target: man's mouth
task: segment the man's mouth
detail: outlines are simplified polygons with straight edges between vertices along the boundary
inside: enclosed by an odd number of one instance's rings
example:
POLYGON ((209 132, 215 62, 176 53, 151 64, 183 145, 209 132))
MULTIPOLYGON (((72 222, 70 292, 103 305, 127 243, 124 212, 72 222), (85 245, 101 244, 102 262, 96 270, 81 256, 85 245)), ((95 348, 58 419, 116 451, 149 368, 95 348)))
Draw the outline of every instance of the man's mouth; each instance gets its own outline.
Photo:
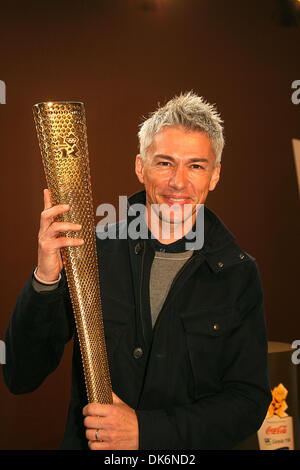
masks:
POLYGON ((176 203, 180 205, 185 205, 183 204, 191 203, 191 200, 189 196, 182 195, 178 196, 164 195, 162 196, 166 203, 172 205, 176 203))

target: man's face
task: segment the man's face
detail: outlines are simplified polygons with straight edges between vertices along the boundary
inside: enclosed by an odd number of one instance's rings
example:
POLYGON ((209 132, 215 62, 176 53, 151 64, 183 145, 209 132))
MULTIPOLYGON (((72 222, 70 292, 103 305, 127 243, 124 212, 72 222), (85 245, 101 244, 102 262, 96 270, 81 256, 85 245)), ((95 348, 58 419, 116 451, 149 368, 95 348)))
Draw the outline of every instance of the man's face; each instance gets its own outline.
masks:
POLYGON ((189 218, 194 224, 197 213, 197 205, 205 202, 208 192, 214 190, 220 176, 220 163, 215 168, 215 155, 209 139, 203 132, 187 131, 181 127, 171 127, 165 126, 159 133, 155 135, 152 143, 147 152, 146 161, 142 162, 140 155, 136 156, 136 173, 140 182, 144 184, 146 192, 147 209, 150 210, 150 205, 160 205, 159 218, 171 224, 181 224, 189 218))

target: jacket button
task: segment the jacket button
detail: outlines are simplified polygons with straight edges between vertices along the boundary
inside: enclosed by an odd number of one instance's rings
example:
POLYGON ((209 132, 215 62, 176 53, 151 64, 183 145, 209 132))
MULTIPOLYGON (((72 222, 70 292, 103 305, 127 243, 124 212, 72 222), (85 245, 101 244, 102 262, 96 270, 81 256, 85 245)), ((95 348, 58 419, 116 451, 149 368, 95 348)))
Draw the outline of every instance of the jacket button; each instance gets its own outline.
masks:
POLYGON ((245 257, 246 256, 242 253, 239 255, 240 259, 244 259, 245 257))
POLYGON ((143 351, 141 347, 136 347, 133 352, 133 357, 136 359, 138 359, 142 357, 143 353, 143 351))
POLYGON ((213 329, 216 331, 220 329, 220 328, 219 324, 215 323, 213 326, 213 329))
POLYGON ((141 252, 142 248, 142 245, 139 243, 138 242, 135 246, 134 250, 137 255, 141 252))
POLYGON ((224 265, 220 260, 218 263, 218 267, 222 268, 224 265))

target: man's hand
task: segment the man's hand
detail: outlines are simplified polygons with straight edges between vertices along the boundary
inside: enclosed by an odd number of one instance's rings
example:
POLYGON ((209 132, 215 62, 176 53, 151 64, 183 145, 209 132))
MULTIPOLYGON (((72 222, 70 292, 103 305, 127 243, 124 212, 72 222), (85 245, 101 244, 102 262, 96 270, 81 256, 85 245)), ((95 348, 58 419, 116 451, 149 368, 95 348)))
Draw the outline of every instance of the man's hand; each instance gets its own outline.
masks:
POLYGON ((38 268, 36 273, 39 278, 45 281, 53 281, 57 279, 59 274, 63 267, 63 263, 60 251, 61 248, 69 246, 80 246, 83 244, 83 240, 76 238, 70 238, 61 236, 61 232, 71 231, 78 232, 81 228, 81 226, 77 224, 64 222, 56 222, 55 217, 69 211, 70 207, 69 205, 60 205, 52 206, 49 189, 44 189, 44 209, 41 214, 39 234, 38 235, 38 268))
POLYGON ((113 405, 104 405, 96 403, 90 403, 83 408, 84 422, 86 429, 86 436, 89 441, 88 443, 90 450, 138 450, 139 445, 138 421, 135 411, 131 408, 113 393, 113 405), (98 439, 96 439, 96 430, 98 439))

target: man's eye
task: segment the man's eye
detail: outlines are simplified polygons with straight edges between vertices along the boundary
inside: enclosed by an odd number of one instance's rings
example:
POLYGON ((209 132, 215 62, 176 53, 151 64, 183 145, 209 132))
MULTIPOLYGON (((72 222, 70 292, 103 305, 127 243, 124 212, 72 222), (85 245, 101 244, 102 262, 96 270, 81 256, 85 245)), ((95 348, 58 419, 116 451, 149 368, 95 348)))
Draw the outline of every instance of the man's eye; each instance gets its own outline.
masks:
POLYGON ((163 162, 158 162, 158 165, 162 166, 166 166, 170 165, 170 163, 166 161, 161 161, 163 162))
POLYGON ((194 169, 204 169, 204 167, 198 164, 194 164, 190 166, 194 169))

